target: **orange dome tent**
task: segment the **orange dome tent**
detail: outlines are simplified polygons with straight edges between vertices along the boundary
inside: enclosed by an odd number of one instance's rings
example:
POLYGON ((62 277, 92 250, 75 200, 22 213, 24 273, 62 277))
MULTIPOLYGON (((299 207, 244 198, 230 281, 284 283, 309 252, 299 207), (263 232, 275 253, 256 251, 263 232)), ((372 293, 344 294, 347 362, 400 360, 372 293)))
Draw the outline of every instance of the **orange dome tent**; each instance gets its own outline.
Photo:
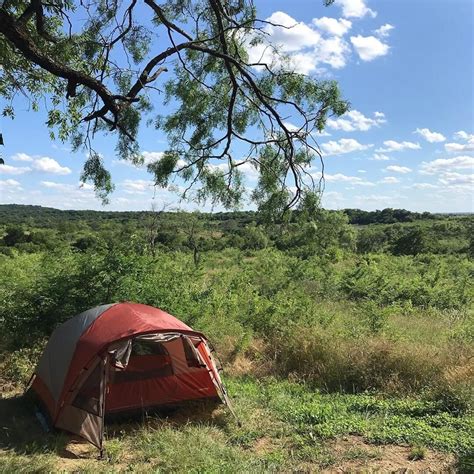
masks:
POLYGON ((79 435, 99 448, 102 454, 104 415, 136 410, 200 399, 216 399, 228 404, 227 396, 212 356, 206 337, 162 310, 146 305, 127 302, 98 306, 75 316, 58 327, 51 335, 33 376, 31 388, 37 395, 47 414, 52 426, 79 435))

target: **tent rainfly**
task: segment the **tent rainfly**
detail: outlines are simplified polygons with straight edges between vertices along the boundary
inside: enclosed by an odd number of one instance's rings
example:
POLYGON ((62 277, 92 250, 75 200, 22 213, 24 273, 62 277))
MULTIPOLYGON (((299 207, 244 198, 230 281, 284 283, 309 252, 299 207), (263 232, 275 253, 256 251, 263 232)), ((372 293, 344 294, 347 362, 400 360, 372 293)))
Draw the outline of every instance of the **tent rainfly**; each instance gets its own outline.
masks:
POLYGON ((33 375, 30 390, 35 392, 52 426, 79 435, 103 451, 104 415, 127 412, 192 400, 205 399, 220 400, 230 408, 228 398, 211 353, 209 343, 204 335, 194 330, 176 318, 159 309, 146 305, 126 302, 95 307, 73 317, 54 330, 33 375))

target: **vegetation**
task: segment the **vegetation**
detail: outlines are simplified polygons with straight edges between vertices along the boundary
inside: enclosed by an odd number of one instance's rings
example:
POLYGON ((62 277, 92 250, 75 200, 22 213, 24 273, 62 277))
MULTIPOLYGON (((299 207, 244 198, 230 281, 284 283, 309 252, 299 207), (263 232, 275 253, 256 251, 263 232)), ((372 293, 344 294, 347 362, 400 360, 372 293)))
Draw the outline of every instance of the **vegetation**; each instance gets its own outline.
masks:
MULTIPOLYGON (((0 399, 0 416, 7 429, 0 439, 0 464, 2 471, 29 472, 33 462, 38 473, 62 466, 64 449, 74 449, 64 435, 42 435, 24 400, 12 397, 28 379, 51 330, 61 322, 83 310, 105 302, 129 300, 161 307, 210 337, 224 363, 229 390, 243 424, 241 428, 222 410, 181 412, 168 417, 151 416, 137 423, 124 423, 108 426, 108 462, 93 461, 93 450, 65 469, 85 470, 225 471, 317 470, 346 463, 353 467, 377 466, 394 445, 399 445, 401 463, 435 463, 436 456, 468 473, 474 450, 473 423, 474 349, 473 299, 472 216, 419 216, 394 223, 349 224, 351 211, 332 212, 317 208, 311 213, 292 213, 280 222, 266 223, 253 213, 202 214, 170 213, 102 213, 2 206, 0 267, 1 381, 5 398, 0 399)), ((382 211, 369 217, 391 214, 382 211)))

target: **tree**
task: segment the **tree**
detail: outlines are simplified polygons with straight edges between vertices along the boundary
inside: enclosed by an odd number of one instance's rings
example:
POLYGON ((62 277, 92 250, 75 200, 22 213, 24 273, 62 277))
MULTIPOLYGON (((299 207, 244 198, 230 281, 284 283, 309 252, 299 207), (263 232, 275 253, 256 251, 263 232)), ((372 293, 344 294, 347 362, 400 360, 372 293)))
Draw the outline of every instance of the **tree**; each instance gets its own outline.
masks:
POLYGON ((392 248, 392 253, 395 255, 416 255, 428 251, 428 243, 425 229, 419 226, 407 229, 399 238, 394 241, 392 248))
POLYGON ((145 224, 147 245, 151 255, 154 257, 156 256, 156 245, 158 242, 158 235, 160 230, 160 226, 162 218, 166 210, 171 204, 166 203, 162 204, 161 208, 159 210, 154 202, 152 204, 150 213, 147 217, 145 224))
POLYGON ((18 244, 23 243, 30 242, 31 238, 30 234, 25 232, 25 230, 20 226, 10 225, 12 226, 7 227, 5 231, 5 235, 3 237, 3 242, 5 246, 12 247, 18 244))
POLYGON ((0 93, 8 102, 2 114, 14 117, 13 99, 20 93, 28 97, 34 110, 46 101, 49 107, 47 124, 51 129, 51 136, 72 141, 74 149, 85 148, 88 153, 81 179, 93 182, 99 196, 106 200, 113 187, 110 176, 93 144, 96 133, 114 133, 117 137, 117 152, 122 159, 143 163, 137 136, 142 118, 167 135, 169 147, 160 159, 148 166, 158 186, 167 187, 177 175, 188 183, 184 197, 194 185, 201 184, 196 196, 200 200, 208 198, 229 208, 240 203, 245 193, 241 169, 254 166, 260 177, 253 198, 262 208, 285 209, 295 206, 305 192, 317 190, 318 185, 307 170, 314 159, 322 158, 313 132, 323 130, 328 116, 342 114, 348 110, 348 103, 342 99, 336 82, 319 80, 295 72, 290 60, 267 41, 267 27, 284 27, 257 18, 253 0, 144 0, 144 5, 135 0, 99 0, 95 2, 67 0, 3 0, 0 9, 0 93), (247 51, 258 44, 264 52, 259 60, 252 60, 247 51))

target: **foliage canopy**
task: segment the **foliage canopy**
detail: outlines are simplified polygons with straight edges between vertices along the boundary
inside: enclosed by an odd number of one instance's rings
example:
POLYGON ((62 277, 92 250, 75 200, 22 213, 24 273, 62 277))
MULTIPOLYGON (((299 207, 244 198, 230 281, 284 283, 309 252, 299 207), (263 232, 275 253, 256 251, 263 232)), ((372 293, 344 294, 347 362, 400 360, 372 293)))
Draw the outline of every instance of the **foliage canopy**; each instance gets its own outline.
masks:
POLYGON ((96 133, 114 133, 117 137, 117 152, 122 159, 138 164, 144 161, 137 138, 140 124, 143 120, 165 133, 168 139, 168 148, 159 160, 149 165, 158 186, 166 187, 177 175, 187 183, 183 196, 198 183, 197 199, 210 199, 229 208, 239 205, 245 193, 242 169, 254 169, 260 178, 252 197, 260 207, 281 210, 295 206, 306 193, 319 190, 320 184, 311 171, 311 161, 322 158, 314 135, 323 129, 328 116, 344 114, 349 104, 342 99, 336 82, 317 79, 297 73, 288 58, 267 40, 267 26, 286 28, 257 18, 255 6, 251 0, 146 0, 142 3, 135 0, 74 1, 70 0, 4 0, 0 8, 0 96, 7 100, 2 114, 14 117, 14 98, 21 93, 30 100, 33 109, 37 109, 46 99, 51 137, 72 141, 75 149, 85 148, 89 154, 81 178, 93 182, 99 195, 105 200, 113 188, 111 177, 93 144, 96 133), (264 51, 258 60, 248 53, 257 46, 264 51))

